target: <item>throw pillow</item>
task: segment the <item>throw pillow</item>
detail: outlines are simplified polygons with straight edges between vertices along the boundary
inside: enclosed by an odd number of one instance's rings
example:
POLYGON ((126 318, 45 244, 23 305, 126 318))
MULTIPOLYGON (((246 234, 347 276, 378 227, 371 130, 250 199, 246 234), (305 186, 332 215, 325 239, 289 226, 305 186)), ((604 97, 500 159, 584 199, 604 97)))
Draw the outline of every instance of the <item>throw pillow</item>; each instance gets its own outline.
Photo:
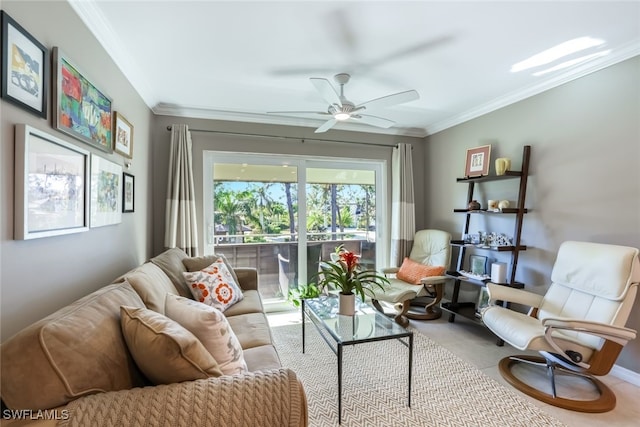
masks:
POLYGON ((196 336, 217 362, 223 374, 231 375, 248 371, 241 345, 223 313, 216 308, 190 299, 167 293, 165 303, 165 312, 168 317, 176 321, 196 336))
POLYGON ((218 260, 200 271, 183 273, 185 279, 189 285, 192 293, 195 300, 216 307, 221 311, 225 311, 229 307, 242 299, 243 295, 241 290, 233 278, 223 260, 219 258, 218 260))
POLYGON ((224 254, 214 254, 205 256, 184 258, 182 262, 188 272, 195 272, 203 269, 216 262, 220 259, 224 262, 232 276, 235 282, 240 285, 238 278, 232 266, 227 259, 224 254))
POLYGON ((425 277, 436 276, 442 276, 445 271, 445 266, 428 266, 415 261, 407 257, 406 256, 399 270, 396 275, 396 278, 411 284, 421 285, 421 279, 425 277))
POLYGON ((198 340, 193 334, 173 320, 149 309, 123 306, 120 309, 122 330, 127 346, 137 365, 146 377, 155 384, 169 384, 198 379, 221 376, 222 373, 215 359, 198 340))

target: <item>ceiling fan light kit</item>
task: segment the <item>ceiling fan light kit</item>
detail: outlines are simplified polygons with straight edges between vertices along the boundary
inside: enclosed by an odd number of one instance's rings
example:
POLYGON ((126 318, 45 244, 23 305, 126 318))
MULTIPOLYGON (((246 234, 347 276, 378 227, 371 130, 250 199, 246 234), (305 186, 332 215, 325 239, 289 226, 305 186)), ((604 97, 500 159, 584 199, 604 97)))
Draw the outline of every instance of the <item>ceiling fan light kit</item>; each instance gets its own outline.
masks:
POLYGON ((388 128, 394 125, 394 121, 379 117, 366 114, 361 114, 361 112, 371 108, 376 108, 387 107, 405 103, 419 99, 418 91, 410 90, 374 99, 357 105, 347 99, 344 95, 344 87, 349 81, 351 77, 348 73, 340 73, 333 76, 340 89, 338 93, 328 80, 324 78, 310 78, 311 82, 323 98, 329 105, 326 112, 296 111, 288 111, 268 112, 271 114, 312 114, 329 115, 333 117, 327 121, 315 130, 315 133, 322 133, 332 128, 336 123, 346 121, 352 119, 365 124, 383 128, 388 128))

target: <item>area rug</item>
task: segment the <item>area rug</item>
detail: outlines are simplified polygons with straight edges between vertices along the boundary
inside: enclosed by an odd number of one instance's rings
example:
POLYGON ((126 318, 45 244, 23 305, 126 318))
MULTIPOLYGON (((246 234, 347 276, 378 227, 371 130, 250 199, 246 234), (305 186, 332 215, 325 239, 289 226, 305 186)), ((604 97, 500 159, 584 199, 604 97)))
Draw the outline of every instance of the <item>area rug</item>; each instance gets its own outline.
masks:
MULTIPOLYGON (((563 426, 565 425, 488 376, 471 364, 461 359, 414 329, 414 355, 411 408, 407 407, 407 348, 396 340, 376 342, 343 347, 343 401, 342 426, 412 426, 491 426, 502 427, 509 426, 536 427, 563 426)), ((337 358, 312 324, 308 324, 306 335, 306 352, 301 352, 301 324, 271 327, 275 342, 283 365, 294 370, 303 383, 308 401, 310 426, 338 426, 337 358)))

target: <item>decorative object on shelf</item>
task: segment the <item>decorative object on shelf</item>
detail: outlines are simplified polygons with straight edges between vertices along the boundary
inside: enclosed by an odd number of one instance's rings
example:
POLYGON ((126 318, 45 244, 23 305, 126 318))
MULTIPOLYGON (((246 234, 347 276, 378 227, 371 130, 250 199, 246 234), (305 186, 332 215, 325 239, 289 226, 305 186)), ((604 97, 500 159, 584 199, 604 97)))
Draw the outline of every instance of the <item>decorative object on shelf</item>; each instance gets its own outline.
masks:
POLYGON ((509 208, 510 204, 511 203, 507 200, 502 200, 498 202, 498 209, 502 211, 503 210, 509 208))
POLYGON ((87 231, 89 229, 88 190, 90 159, 89 151, 24 124, 15 126, 15 196, 14 235, 16 240, 25 240, 87 231))
POLYGON ((112 153, 112 100, 87 79, 86 75, 78 70, 58 48, 54 46, 53 51, 55 83, 53 87, 54 93, 53 123, 57 129, 99 149, 108 153, 112 153))
POLYGON ((472 200, 468 205, 468 209, 471 210, 480 210, 481 208, 481 204, 476 200, 472 200))
POLYGON ((133 154, 133 125, 124 118, 121 113, 115 111, 114 118, 113 141, 113 150, 127 158, 131 159, 133 154))
POLYGON ((491 264, 491 282, 499 284, 506 283, 507 264, 503 262, 496 262, 491 264))
POLYGON ((123 189, 122 212, 127 213, 134 212, 134 205, 135 187, 134 182, 135 184, 134 176, 128 173, 123 172, 123 189))
POLYGON ((120 223, 122 215, 122 209, 121 205, 122 197, 121 193, 122 189, 121 180, 123 175, 122 166, 94 154, 91 157, 91 199, 90 210, 91 214, 90 223, 91 228, 120 223))
POLYGON ((506 171, 509 171, 511 166, 511 160, 508 158, 499 158, 495 160, 495 163, 496 175, 504 175, 506 171))
POLYGON ((480 288, 479 292, 478 301, 476 305, 476 317, 481 318, 481 314, 483 309, 489 305, 489 294, 487 288, 484 286, 480 288))
POLYGON ((486 237, 485 244, 491 247, 512 246, 512 238, 508 237, 506 234, 502 233, 499 234, 495 232, 491 232, 486 237))
POLYGON ((486 274, 486 267, 488 258, 484 256, 474 255, 470 255, 469 260, 470 258, 470 270, 472 274, 478 275, 482 275, 486 274))
POLYGON ((324 261, 320 263, 321 271, 313 276, 318 278, 318 288, 323 289, 333 286, 340 290, 340 299, 339 314, 349 315, 353 315, 355 311, 355 293, 362 299, 360 300, 365 301, 365 293, 372 297, 376 295, 371 288, 379 288, 383 293, 385 290, 383 284, 389 284, 389 281, 384 277, 371 270, 362 270, 359 261, 359 256, 352 252, 345 250, 341 244, 336 249, 334 257, 335 261, 324 261), (343 295, 351 296, 343 299, 343 295), (342 306, 344 302, 347 306, 342 306))
POLYGON ((491 200, 491 199, 487 201, 487 210, 492 211, 498 211, 499 206, 498 208, 499 202, 496 200, 491 200))
POLYGON ((45 119, 47 118, 47 85, 49 73, 49 50, 39 42, 5 12, 1 10, 2 32, 2 75, 1 94, 2 98, 32 113, 45 119))
POLYGON ((466 160, 464 176, 467 177, 476 177, 488 175, 489 171, 490 158, 491 144, 479 147, 467 149, 466 154, 466 160))

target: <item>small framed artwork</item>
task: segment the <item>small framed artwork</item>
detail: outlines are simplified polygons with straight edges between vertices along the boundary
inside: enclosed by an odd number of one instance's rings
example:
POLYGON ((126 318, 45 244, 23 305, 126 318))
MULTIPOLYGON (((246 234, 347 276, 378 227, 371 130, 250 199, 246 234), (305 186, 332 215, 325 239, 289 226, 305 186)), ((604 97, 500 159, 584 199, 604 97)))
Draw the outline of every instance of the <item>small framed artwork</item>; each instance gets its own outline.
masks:
POLYGON ((114 139, 113 144, 113 150, 127 158, 131 159, 133 155, 133 127, 130 122, 125 119, 119 112, 115 112, 114 119, 114 126, 113 135, 114 139))
POLYGON ((486 274, 486 267, 488 258, 484 256, 474 255, 470 255, 469 259, 470 261, 470 270, 472 274, 482 275, 486 274))
POLYGON ((122 166, 94 154, 91 157, 91 192, 90 215, 90 228, 98 227, 121 223, 122 205, 122 177, 123 175, 122 166))
POLYGON ((482 285, 479 292, 478 301, 476 305, 476 317, 481 318, 483 309, 486 308, 489 304, 490 300, 488 291, 486 287, 482 285))
POLYGON ((54 46, 53 50, 54 66, 54 94, 53 123, 55 128, 99 149, 108 153, 112 153, 112 100, 89 80, 58 48, 54 46))
POLYGON ((1 94, 2 98, 36 115, 46 119, 47 115, 47 87, 49 72, 49 51, 5 12, 1 10, 2 38, 2 73, 1 94))
POLYGON ((464 177, 474 177, 485 176, 489 174, 491 145, 483 146, 467 149, 466 154, 466 160, 464 177))
POLYGON ((15 126, 15 193, 14 238, 18 241, 87 231, 89 227, 88 204, 89 160, 90 152, 25 124, 15 126))
POLYGON ((134 206, 135 186, 134 184, 135 180, 134 176, 128 173, 123 172, 123 187, 122 212, 125 213, 134 212, 134 206))

